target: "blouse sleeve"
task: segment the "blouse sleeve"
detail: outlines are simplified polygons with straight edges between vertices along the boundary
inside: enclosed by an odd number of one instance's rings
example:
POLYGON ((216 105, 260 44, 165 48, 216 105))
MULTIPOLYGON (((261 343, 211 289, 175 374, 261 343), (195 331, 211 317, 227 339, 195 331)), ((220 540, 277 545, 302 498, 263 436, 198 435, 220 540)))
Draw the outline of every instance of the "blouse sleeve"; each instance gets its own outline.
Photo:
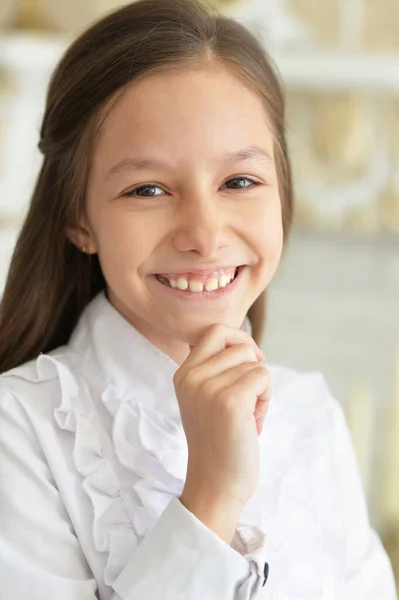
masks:
POLYGON ((29 420, 23 408, 14 396, 0 389, 0 597, 9 600, 47 600, 51 598, 59 600, 94 600, 96 596, 96 584, 92 576, 47 463, 29 420))
POLYGON ((259 586, 259 572, 254 563, 235 551, 203 524, 174 497, 154 527, 139 546, 114 583, 109 595, 102 597, 75 532, 48 464, 23 405, 10 393, 0 387, 0 597, 10 600, 139 600, 146 598, 153 600, 221 600, 250 600, 259 586))
POLYGON ((155 600, 202 600, 206 598, 210 600, 249 600, 255 597, 255 593, 259 586, 259 574, 254 562, 249 561, 234 550, 209 529, 181 504, 175 497, 170 503, 155 526, 144 540, 113 586, 121 600, 133 600, 144 598, 155 600))
POLYGON ((397 600, 394 577, 391 564, 379 537, 370 524, 366 500, 355 453, 344 413, 340 405, 336 402, 336 409, 334 417, 334 436, 335 444, 334 453, 336 460, 335 470, 338 480, 338 491, 343 511, 345 538, 345 544, 343 549, 345 566, 342 585, 341 600, 352 600, 356 599, 373 600, 380 598, 386 600, 397 600))

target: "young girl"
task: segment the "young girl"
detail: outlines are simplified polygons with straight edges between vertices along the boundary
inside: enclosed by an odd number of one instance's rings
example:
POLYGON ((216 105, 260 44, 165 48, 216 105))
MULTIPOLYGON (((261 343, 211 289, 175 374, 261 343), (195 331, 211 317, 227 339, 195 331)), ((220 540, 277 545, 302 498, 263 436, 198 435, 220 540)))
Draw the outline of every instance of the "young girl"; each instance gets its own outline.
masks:
POLYGON ((72 44, 51 79, 39 146, 45 157, 30 207, 16 247, 2 301, 0 323, 1 472, 0 597, 5 600, 250 600, 394 600, 396 596, 391 566, 379 539, 371 527, 343 410, 330 394, 321 376, 264 364, 259 346, 265 291, 277 267, 292 218, 292 190, 284 130, 284 98, 269 58, 251 34, 235 22, 211 13, 195 0, 139 0, 102 19, 72 44))

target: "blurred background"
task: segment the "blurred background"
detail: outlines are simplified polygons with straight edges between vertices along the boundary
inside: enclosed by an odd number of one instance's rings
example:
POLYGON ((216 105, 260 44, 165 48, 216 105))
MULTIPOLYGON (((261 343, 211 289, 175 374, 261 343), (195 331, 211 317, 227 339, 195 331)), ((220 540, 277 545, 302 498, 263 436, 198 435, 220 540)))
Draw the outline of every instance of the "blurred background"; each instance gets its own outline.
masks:
MULTIPOLYGON (((262 344, 269 363, 282 364, 298 369, 321 371, 346 412, 368 501, 372 524, 381 535, 399 579, 399 0, 204 0, 244 23, 270 51, 283 78, 287 94, 287 118, 289 145, 293 165, 297 207, 293 232, 282 263, 269 292, 267 325, 262 344)), ((9 261, 41 160, 37 147, 39 126, 49 75, 70 40, 93 20, 125 2, 109 0, 0 0, 0 295, 3 288, 9 261)))

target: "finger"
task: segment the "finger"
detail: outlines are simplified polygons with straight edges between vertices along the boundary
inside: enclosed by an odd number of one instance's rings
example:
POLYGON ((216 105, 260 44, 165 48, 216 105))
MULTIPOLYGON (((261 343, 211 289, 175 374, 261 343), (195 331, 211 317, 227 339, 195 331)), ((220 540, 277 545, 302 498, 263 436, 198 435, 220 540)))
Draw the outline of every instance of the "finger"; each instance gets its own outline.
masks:
POLYGON ((230 388, 233 394, 247 403, 253 414, 254 414, 257 407, 264 415, 267 410, 271 395, 271 377, 270 373, 265 366, 259 364, 254 366, 241 376, 230 388))
POLYGON ((264 423, 269 409, 270 403, 272 396, 272 389, 269 385, 268 392, 268 400, 263 400, 258 398, 255 408, 255 413, 254 413, 257 430, 259 436, 262 432, 264 423))
POLYGON ((271 398, 271 389, 270 386, 267 393, 267 397, 266 399, 257 397, 257 401, 255 407, 254 415, 256 420, 264 418, 267 414, 271 398))
POLYGON ((257 432, 258 436, 260 436, 263 430, 264 420, 265 422, 265 417, 262 417, 255 421, 256 425, 257 432))
POLYGON ((216 397, 221 392, 230 388, 243 377, 242 376, 250 371, 260 363, 254 362, 246 362, 238 365, 233 368, 224 371, 218 375, 213 377, 206 376, 201 384, 199 382, 199 389, 208 397, 216 397))
POLYGON ((222 393, 227 392, 233 399, 236 398, 237 402, 242 402, 244 397, 249 395, 252 399, 252 411, 254 415, 257 407, 259 412, 264 413, 267 409, 267 404, 270 398, 271 380, 270 374, 265 367, 261 367, 258 363, 253 362, 251 363, 244 363, 222 373, 219 376, 206 380, 198 390, 203 393, 205 397, 216 398, 222 393), (256 397, 252 388, 246 387, 245 389, 246 381, 242 378, 252 371, 257 370, 259 379, 259 367, 262 371, 260 376, 264 378, 264 374, 266 371, 266 384, 261 387, 262 391, 256 397))
POLYGON ((214 324, 207 328, 196 346, 192 350, 189 356, 186 360, 184 364, 186 368, 191 368, 196 365, 201 364, 213 356, 230 346, 238 344, 248 344, 252 346, 259 360, 264 360, 264 355, 257 345, 253 338, 246 332, 235 328, 220 324, 214 324))
POLYGON ((195 369, 199 369, 203 372, 204 378, 209 379, 213 378, 228 370, 245 363, 258 364, 258 360, 254 349, 252 345, 240 343, 229 347, 213 356, 195 369))

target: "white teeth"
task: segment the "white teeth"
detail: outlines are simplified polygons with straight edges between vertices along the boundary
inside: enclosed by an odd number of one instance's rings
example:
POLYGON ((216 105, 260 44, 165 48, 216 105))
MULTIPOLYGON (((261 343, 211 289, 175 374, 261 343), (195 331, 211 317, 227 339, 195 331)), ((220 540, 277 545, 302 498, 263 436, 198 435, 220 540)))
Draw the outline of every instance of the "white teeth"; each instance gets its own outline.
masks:
POLYGON ((225 287, 229 282, 228 277, 224 274, 220 276, 219 281, 219 287, 225 287))
POLYGON ((185 290, 188 288, 188 284, 187 280, 183 278, 179 278, 178 280, 177 278, 177 288, 180 290, 185 290))
POLYGON ((215 278, 211 278, 213 279, 209 279, 205 284, 205 287, 206 291, 213 291, 217 289, 218 289, 219 284, 217 279, 215 278))
POLYGON ((197 281, 191 281, 189 284, 189 288, 191 292, 202 292, 204 287, 202 283, 197 281))
POLYGON ((224 274, 220 275, 219 279, 215 278, 211 278, 206 281, 205 284, 200 281, 194 281, 189 282, 184 277, 180 277, 176 280, 172 279, 168 280, 161 276, 157 276, 159 280, 166 285, 171 285, 169 286, 183 291, 188 290, 195 293, 200 293, 205 290, 210 292, 228 286, 235 277, 235 273, 230 275, 224 274))

